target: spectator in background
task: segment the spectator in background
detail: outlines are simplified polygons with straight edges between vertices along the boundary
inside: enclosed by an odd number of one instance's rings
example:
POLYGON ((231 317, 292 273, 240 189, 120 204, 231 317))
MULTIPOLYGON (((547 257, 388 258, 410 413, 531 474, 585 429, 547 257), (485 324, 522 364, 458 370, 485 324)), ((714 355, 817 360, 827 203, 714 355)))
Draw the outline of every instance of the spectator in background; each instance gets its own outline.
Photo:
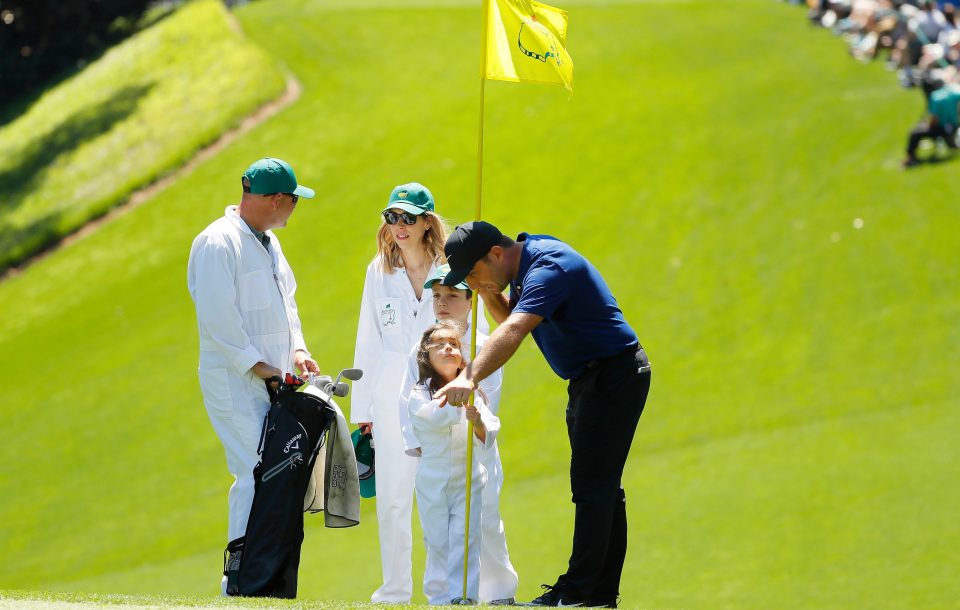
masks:
POLYGON ((956 28, 956 20, 955 5, 947 3, 949 4, 940 4, 939 7, 940 11, 943 13, 944 17, 950 28, 956 28))
MULTIPOLYGON (((949 28, 949 24, 941 11, 935 7, 930 0, 918 0, 918 7, 904 3, 900 8, 900 12, 907 18, 906 32, 899 38, 890 57, 895 60, 898 68, 906 70, 918 65, 922 56, 924 45, 936 42, 943 31, 949 28)), ((906 85, 915 84, 918 79, 913 77, 912 82, 909 73, 902 77, 906 85)))
POLYGON ((907 145, 907 157, 901 162, 904 169, 918 165, 917 149, 923 140, 943 141, 950 150, 957 148, 956 133, 959 124, 957 103, 960 99, 960 30, 956 27, 955 2, 935 2, 931 0, 807 0, 811 22, 830 28, 847 39, 852 56, 865 62, 876 57, 882 49, 890 49, 888 67, 898 70, 898 79, 904 87, 920 87, 924 95, 924 117, 910 132, 907 145))
POLYGON ((957 145, 955 140, 958 123, 958 103, 960 103, 960 86, 949 84, 931 92, 928 107, 929 114, 909 133, 907 149, 907 156, 902 163, 904 168, 912 167, 920 163, 915 153, 921 141, 925 139, 943 140, 951 150, 956 149, 957 145))

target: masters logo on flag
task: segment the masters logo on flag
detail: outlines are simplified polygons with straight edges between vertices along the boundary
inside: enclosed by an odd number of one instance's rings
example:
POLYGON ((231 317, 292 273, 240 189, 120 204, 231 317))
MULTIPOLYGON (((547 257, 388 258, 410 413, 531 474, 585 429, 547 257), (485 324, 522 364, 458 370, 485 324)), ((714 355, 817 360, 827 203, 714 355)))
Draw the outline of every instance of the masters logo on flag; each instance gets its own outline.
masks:
POLYGON ((484 78, 520 82, 535 82, 562 85, 572 92, 573 62, 566 50, 567 13, 560 9, 532 0, 486 0, 486 46, 484 78))

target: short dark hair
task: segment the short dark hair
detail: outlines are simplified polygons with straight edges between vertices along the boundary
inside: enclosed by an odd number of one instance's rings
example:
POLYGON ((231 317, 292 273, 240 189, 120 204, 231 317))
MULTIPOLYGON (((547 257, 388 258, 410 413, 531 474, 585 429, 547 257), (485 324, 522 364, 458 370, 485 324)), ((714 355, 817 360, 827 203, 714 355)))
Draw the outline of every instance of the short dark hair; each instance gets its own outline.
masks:
MULTIPOLYGON (((501 235, 500 239, 498 243, 490 247, 498 246, 502 248, 508 248, 512 246, 515 242, 513 239, 505 235, 501 235)), ((489 264, 489 259, 490 251, 488 251, 481 259, 489 264)))

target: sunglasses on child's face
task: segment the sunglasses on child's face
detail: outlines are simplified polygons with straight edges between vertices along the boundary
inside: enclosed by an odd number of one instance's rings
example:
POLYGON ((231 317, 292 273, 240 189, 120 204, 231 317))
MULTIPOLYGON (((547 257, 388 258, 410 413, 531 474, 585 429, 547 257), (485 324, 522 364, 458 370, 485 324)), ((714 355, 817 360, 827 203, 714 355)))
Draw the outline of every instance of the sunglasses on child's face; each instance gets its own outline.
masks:
POLYGON ((392 225, 396 224, 401 220, 408 225, 414 225, 417 221, 417 216, 408 212, 396 213, 388 210, 382 214, 387 224, 392 225))

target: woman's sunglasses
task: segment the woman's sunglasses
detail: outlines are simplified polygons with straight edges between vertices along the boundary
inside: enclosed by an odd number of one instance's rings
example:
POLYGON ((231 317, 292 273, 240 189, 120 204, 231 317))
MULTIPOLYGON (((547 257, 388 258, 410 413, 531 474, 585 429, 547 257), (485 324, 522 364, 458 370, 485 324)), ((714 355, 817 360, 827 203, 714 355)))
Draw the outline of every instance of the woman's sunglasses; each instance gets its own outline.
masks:
POLYGON ((388 210, 388 211, 383 212, 382 216, 388 225, 392 225, 396 224, 401 220, 408 225, 412 225, 416 224, 418 216, 408 212, 396 213, 388 210))

